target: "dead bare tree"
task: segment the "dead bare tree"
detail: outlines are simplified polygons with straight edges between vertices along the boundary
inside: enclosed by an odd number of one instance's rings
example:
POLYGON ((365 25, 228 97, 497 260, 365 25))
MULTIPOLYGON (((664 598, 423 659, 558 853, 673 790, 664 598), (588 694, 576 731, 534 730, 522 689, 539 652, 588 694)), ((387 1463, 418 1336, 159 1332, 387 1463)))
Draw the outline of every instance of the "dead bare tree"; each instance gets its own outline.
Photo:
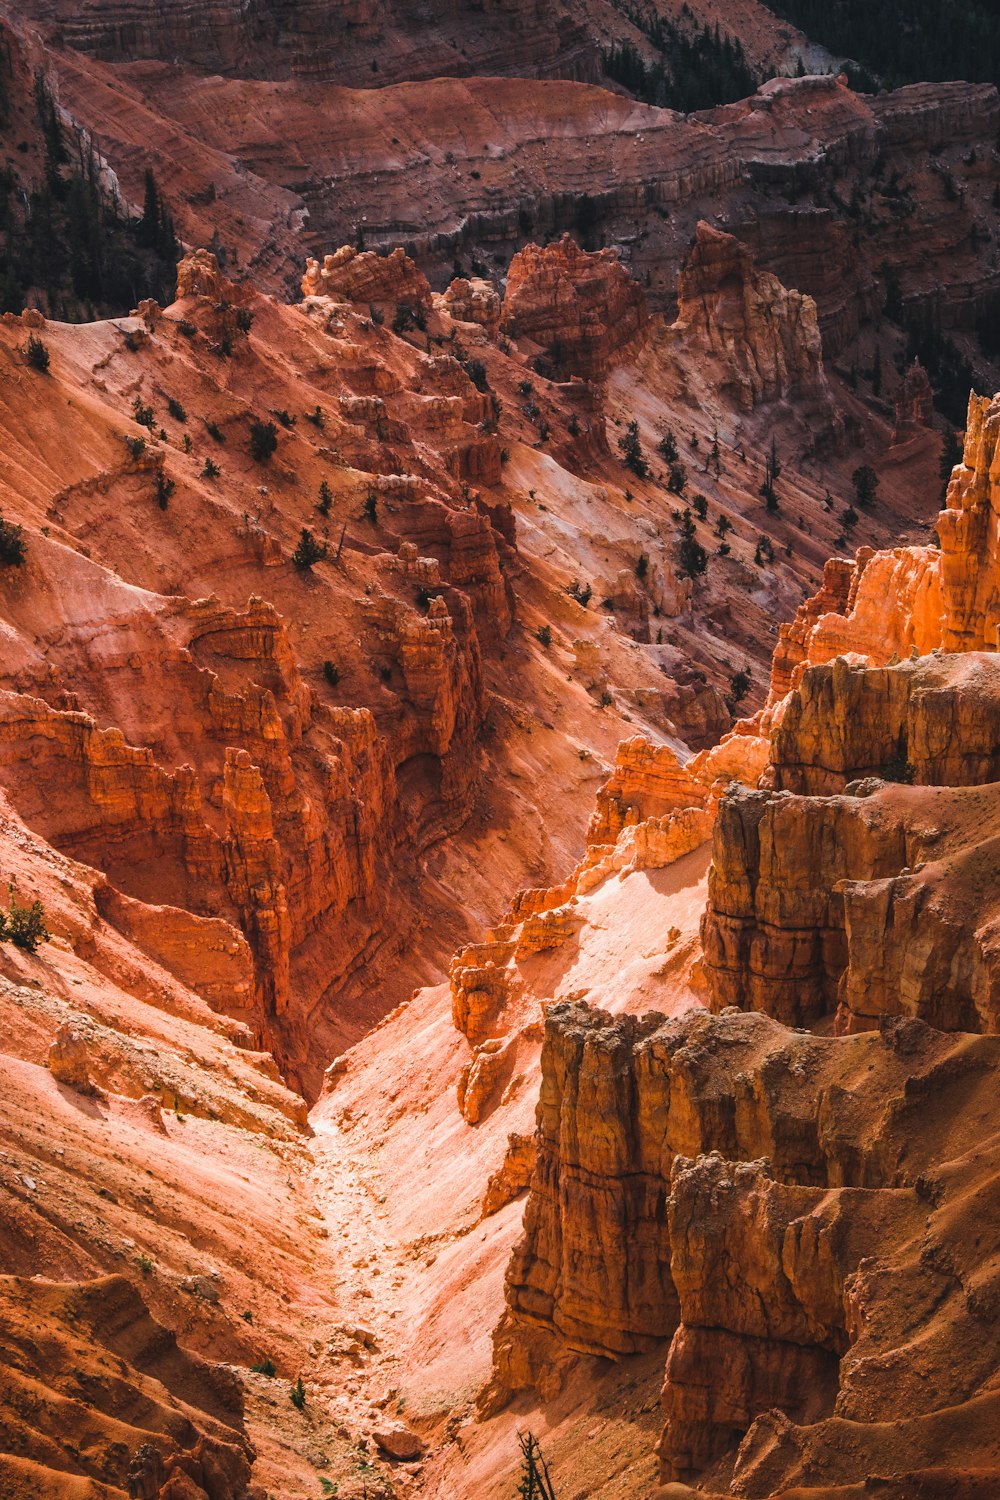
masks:
POLYGON ((555 1500, 554 1492, 546 1463, 537 1439, 530 1433, 523 1434, 518 1432, 518 1440, 522 1453, 522 1471, 517 1493, 520 1500, 555 1500))

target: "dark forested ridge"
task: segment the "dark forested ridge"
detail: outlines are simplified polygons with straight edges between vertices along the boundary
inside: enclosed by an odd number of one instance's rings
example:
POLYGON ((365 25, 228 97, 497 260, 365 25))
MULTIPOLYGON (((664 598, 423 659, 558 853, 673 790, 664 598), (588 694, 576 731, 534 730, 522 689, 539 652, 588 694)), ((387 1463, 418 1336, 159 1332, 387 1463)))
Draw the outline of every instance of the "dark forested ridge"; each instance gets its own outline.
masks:
POLYGON ((912 82, 954 79, 1000 83, 1000 7, 997 0, 767 0, 770 9, 836 54, 848 57, 860 64, 862 72, 851 80, 862 87, 880 81, 889 88, 912 82))
POLYGON ((605 74, 644 102, 686 113, 736 101, 754 92, 758 82, 746 61, 740 42, 715 28, 698 27, 686 5, 682 8, 680 25, 648 12, 620 2, 617 7, 646 37, 659 54, 659 59, 647 60, 629 40, 616 43, 602 55, 605 74))
POLYGON ((10 47, 0 47, 0 304, 0 311, 18 313, 28 304, 40 305, 49 315, 69 321, 127 312, 146 296, 168 301, 173 288, 177 247, 171 216, 151 174, 147 173, 143 214, 136 218, 102 179, 100 164, 88 141, 64 123, 43 76, 27 77, 10 47))

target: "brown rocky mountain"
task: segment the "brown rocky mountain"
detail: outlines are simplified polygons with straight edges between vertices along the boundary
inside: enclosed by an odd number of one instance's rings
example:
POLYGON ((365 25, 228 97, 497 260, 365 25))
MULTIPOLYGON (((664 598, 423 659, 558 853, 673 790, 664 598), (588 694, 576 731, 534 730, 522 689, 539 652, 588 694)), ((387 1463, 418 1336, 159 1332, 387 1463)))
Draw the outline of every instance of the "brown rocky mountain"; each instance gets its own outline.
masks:
POLYGON ((619 5, 211 4, 39 0, 1 9, 0 435, 0 1491, 14 1500, 425 1500, 518 1493, 521 1433, 537 1436, 557 1497, 992 1497, 1000 1483, 996 1384, 998 969, 996 886, 1000 397, 973 395, 958 452, 956 401, 1000 385, 995 346, 998 93, 959 81, 856 93, 821 48, 755 0, 619 5), (657 62, 657 34, 741 52, 757 91, 686 115, 640 101, 608 72, 611 57, 657 62))

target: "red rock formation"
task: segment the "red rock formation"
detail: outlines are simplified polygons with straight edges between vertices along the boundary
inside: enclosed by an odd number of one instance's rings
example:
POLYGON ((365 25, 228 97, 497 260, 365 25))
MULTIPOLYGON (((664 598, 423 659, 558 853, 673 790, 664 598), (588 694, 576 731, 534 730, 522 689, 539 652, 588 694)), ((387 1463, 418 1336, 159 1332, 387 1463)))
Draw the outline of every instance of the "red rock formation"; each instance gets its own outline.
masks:
POLYGON ((926 371, 917 358, 907 370, 894 398, 894 425, 891 444, 896 445, 906 441, 919 431, 933 426, 933 391, 926 371))
POLYGON ((775 735, 767 779, 784 791, 734 794, 720 805, 704 926, 705 970, 715 1007, 752 1005, 796 1026, 836 1011, 840 1030, 873 1025, 880 1015, 916 1015, 943 1029, 997 1031, 993 887, 984 850, 996 811, 991 791, 979 791, 972 802, 965 788, 990 788, 1000 771, 995 759, 998 677, 994 655, 929 658, 884 669, 849 668, 842 662, 808 671, 775 735), (959 917, 958 892, 975 888, 977 895, 959 917), (831 795, 851 782, 855 795, 831 795), (903 784, 892 787, 877 779, 880 774, 903 784))
MULTIPOLYGON (((572 1352, 620 1356, 671 1336, 663 1395, 665 1426, 659 1450, 663 1480, 691 1478, 742 1439, 736 1475, 767 1471, 767 1441, 776 1405, 790 1435, 808 1433, 808 1453, 848 1480, 865 1472, 882 1423, 919 1414, 933 1432, 933 1412, 954 1399, 974 1405, 988 1378, 989 1357, 952 1379, 948 1339, 966 1338, 962 1295, 949 1299, 931 1359, 947 1390, 917 1396, 923 1376, 899 1363, 913 1330, 909 1296, 928 1296, 941 1271, 911 1258, 910 1245, 927 1219, 925 1163, 937 1150, 937 1127, 925 1104, 954 1072, 957 1108, 975 1098, 981 1069, 995 1067, 997 1041, 948 1038, 916 1023, 886 1023, 880 1036, 813 1038, 757 1015, 613 1021, 582 1006, 557 1006, 547 1019, 536 1165, 520 1243, 507 1270, 507 1313, 495 1336, 495 1384, 485 1399, 489 1410, 509 1392, 534 1383, 550 1393, 572 1352), (856 1444, 848 1455, 838 1441, 838 1415, 852 1414, 856 1444)), ((963 1189, 956 1186, 951 1209, 934 1210, 934 1243, 957 1248, 961 1234, 953 1215, 963 1189)), ((972 1147, 962 1164, 987 1194, 995 1193, 994 1169, 975 1165, 972 1147)), ((799 1472, 791 1442, 785 1450, 786 1484, 799 1472)), ((747 1492, 776 1494, 773 1478, 747 1492)))
POLYGON ((602 380, 641 334, 646 322, 645 298, 639 285, 630 279, 613 252, 586 253, 566 234, 556 245, 526 247, 511 262, 504 299, 502 327, 510 336, 526 338, 541 346, 557 372, 602 380))
POLYGON ((478 324, 490 334, 495 334, 500 324, 502 305, 499 295, 491 283, 479 277, 469 278, 457 278, 450 282, 441 300, 443 309, 453 320, 478 324))
POLYGON ((806 397, 833 407, 824 371, 816 308, 812 298, 784 288, 774 275, 756 270, 749 250, 734 237, 699 222, 694 245, 678 278, 678 316, 673 331, 689 347, 719 361, 727 372, 722 386, 743 409, 792 396, 806 397))
POLYGON ((321 262, 309 259, 301 284, 303 297, 327 296, 335 301, 345 301, 375 306, 383 310, 406 304, 413 310, 429 311, 431 304, 431 290, 426 278, 404 252, 398 248, 385 257, 369 252, 361 252, 346 244, 332 254, 327 254, 321 262))
POLYGON ((239 1379, 223 1365, 211 1365, 179 1348, 173 1336, 153 1319, 137 1290, 122 1276, 101 1277, 84 1283, 40 1282, 34 1278, 0 1277, 0 1351, 5 1371, 0 1407, 0 1481, 8 1495, 27 1493, 43 1482, 48 1463, 66 1473, 56 1456, 67 1443, 80 1458, 85 1481, 107 1496, 129 1495, 149 1500, 237 1500, 246 1493, 254 1451, 245 1433, 243 1391, 239 1379))

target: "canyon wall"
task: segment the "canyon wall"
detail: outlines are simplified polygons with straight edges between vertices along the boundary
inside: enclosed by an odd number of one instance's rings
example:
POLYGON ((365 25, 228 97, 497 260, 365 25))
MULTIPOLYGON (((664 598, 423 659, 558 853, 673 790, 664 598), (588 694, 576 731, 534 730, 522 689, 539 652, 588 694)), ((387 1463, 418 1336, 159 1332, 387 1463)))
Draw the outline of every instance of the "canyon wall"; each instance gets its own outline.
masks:
MULTIPOLYGON (((701 968, 711 1012, 615 1017, 578 1002, 550 1005, 545 1018, 534 1164, 521 1236, 506 1271, 506 1309, 495 1332, 493 1378, 480 1399, 487 1414, 525 1390, 551 1401, 590 1357, 621 1360, 665 1350, 660 1479, 732 1495, 826 1494, 883 1472, 886 1430, 896 1433, 891 1495, 914 1493, 931 1466, 958 1489, 991 1451, 979 1418, 993 1400, 975 1313, 979 1252, 967 1255, 963 1217, 970 1199, 991 1218, 1000 1174, 976 1121, 997 1087, 996 826, 998 673, 993 621, 997 570, 993 467, 1000 402, 972 401, 964 462, 956 468, 939 525, 941 549, 900 549, 829 567, 823 590, 780 641, 769 705, 738 739, 766 747, 751 777, 718 783, 701 968), (896 639, 914 645, 913 659, 892 654, 896 639)), ((609 834, 635 820, 642 798, 689 800, 700 762, 666 777, 634 744, 599 799, 593 829, 609 834)))

